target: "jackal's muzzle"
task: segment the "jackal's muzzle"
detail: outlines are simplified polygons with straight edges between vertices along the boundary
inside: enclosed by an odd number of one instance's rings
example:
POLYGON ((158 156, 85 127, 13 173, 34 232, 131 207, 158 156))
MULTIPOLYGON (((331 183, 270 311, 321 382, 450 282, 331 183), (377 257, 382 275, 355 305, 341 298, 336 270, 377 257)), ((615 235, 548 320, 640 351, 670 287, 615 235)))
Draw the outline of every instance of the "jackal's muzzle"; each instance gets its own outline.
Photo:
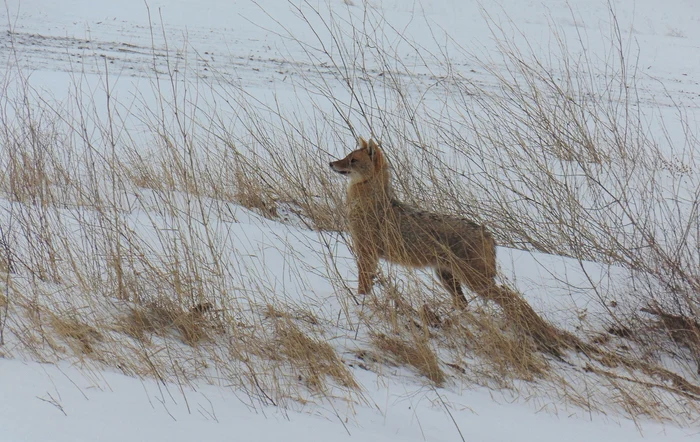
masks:
POLYGON ((330 162, 329 165, 333 171, 343 175, 347 175, 351 173, 349 172, 351 171, 340 168, 336 163, 338 162, 330 162))

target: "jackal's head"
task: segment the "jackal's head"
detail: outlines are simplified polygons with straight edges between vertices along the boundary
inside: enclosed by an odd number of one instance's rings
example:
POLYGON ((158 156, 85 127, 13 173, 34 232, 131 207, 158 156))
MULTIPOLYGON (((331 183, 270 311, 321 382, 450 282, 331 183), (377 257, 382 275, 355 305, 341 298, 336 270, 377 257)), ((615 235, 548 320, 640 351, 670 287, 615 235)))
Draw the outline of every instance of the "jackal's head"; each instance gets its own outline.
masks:
POLYGON ((372 138, 368 141, 361 137, 358 140, 358 149, 352 152, 343 159, 329 163, 330 167, 336 172, 350 177, 351 183, 365 181, 375 176, 384 178, 388 178, 388 168, 382 152, 378 144, 372 138))

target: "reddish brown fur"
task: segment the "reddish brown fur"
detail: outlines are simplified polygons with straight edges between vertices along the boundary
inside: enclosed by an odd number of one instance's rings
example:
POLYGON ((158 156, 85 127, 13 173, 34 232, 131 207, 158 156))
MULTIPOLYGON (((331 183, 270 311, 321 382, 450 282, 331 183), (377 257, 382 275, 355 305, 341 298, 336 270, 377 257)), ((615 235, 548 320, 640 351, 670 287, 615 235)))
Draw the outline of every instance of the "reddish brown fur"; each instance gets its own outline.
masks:
POLYGON ((478 294, 488 297, 496 274, 496 259, 495 242, 492 236, 484 227, 463 218, 426 212, 406 205, 394 198, 391 187, 389 167, 379 146, 374 140, 366 141, 360 137, 358 149, 350 153, 346 158, 330 163, 331 168, 336 172, 350 176, 346 202, 350 231, 357 260, 359 276, 358 294, 369 294, 373 284, 373 278, 380 258, 409 267, 432 267, 443 285, 460 305, 466 301, 460 283, 464 283, 478 294))

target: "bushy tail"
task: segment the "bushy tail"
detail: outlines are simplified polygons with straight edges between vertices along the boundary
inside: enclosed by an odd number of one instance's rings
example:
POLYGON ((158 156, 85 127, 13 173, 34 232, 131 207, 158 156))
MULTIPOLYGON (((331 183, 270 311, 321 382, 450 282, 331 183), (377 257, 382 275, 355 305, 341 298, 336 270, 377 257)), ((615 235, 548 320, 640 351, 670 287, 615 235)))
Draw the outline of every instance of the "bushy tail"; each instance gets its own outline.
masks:
MULTIPOLYGON (((638 370, 653 378, 662 380, 662 382, 642 382, 646 385, 661 388, 700 401, 700 386, 694 384, 679 375, 661 367, 644 361, 628 358, 592 344, 586 343, 574 335, 558 328, 549 323, 536 313, 529 304, 510 288, 494 285, 480 293, 483 297, 494 301, 501 307, 507 319, 532 337, 541 349, 561 359, 563 350, 572 350, 585 354, 592 360, 609 367, 623 366, 634 371, 638 370)), ((611 377, 620 377, 614 373, 605 371, 588 364, 585 369, 611 377)), ((641 382, 625 376, 624 380, 635 382, 641 382)))
POLYGON ((507 287, 499 286, 494 284, 480 293, 482 297, 493 301, 501 307, 508 321, 532 337, 541 349, 560 358, 562 349, 577 347, 578 338, 553 326, 544 319, 523 299, 515 292, 507 287))

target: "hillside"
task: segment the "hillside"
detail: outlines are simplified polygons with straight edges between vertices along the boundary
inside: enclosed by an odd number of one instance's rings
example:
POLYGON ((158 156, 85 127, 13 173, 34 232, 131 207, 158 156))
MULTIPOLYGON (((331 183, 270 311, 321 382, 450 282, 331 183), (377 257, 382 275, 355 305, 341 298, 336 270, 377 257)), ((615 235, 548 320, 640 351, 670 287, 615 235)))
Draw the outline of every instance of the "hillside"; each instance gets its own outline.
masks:
POLYGON ((700 113, 700 13, 690 0, 585 3, 501 1, 498 6, 453 0, 433 1, 223 2, 219 0, 139 2, 17 0, 2 10, 0 129, 0 441, 151 440, 280 440, 676 441, 696 438, 700 413, 699 238, 700 181, 697 124, 700 113), (344 219, 345 178, 331 172, 328 163, 349 153, 360 136, 379 139, 391 163, 395 191, 406 202, 438 213, 455 213, 486 225, 498 240, 499 283, 512 288, 562 335, 577 340, 541 343, 530 327, 473 294, 466 311, 457 310, 431 272, 383 263, 372 296, 356 297, 357 272, 344 219))

